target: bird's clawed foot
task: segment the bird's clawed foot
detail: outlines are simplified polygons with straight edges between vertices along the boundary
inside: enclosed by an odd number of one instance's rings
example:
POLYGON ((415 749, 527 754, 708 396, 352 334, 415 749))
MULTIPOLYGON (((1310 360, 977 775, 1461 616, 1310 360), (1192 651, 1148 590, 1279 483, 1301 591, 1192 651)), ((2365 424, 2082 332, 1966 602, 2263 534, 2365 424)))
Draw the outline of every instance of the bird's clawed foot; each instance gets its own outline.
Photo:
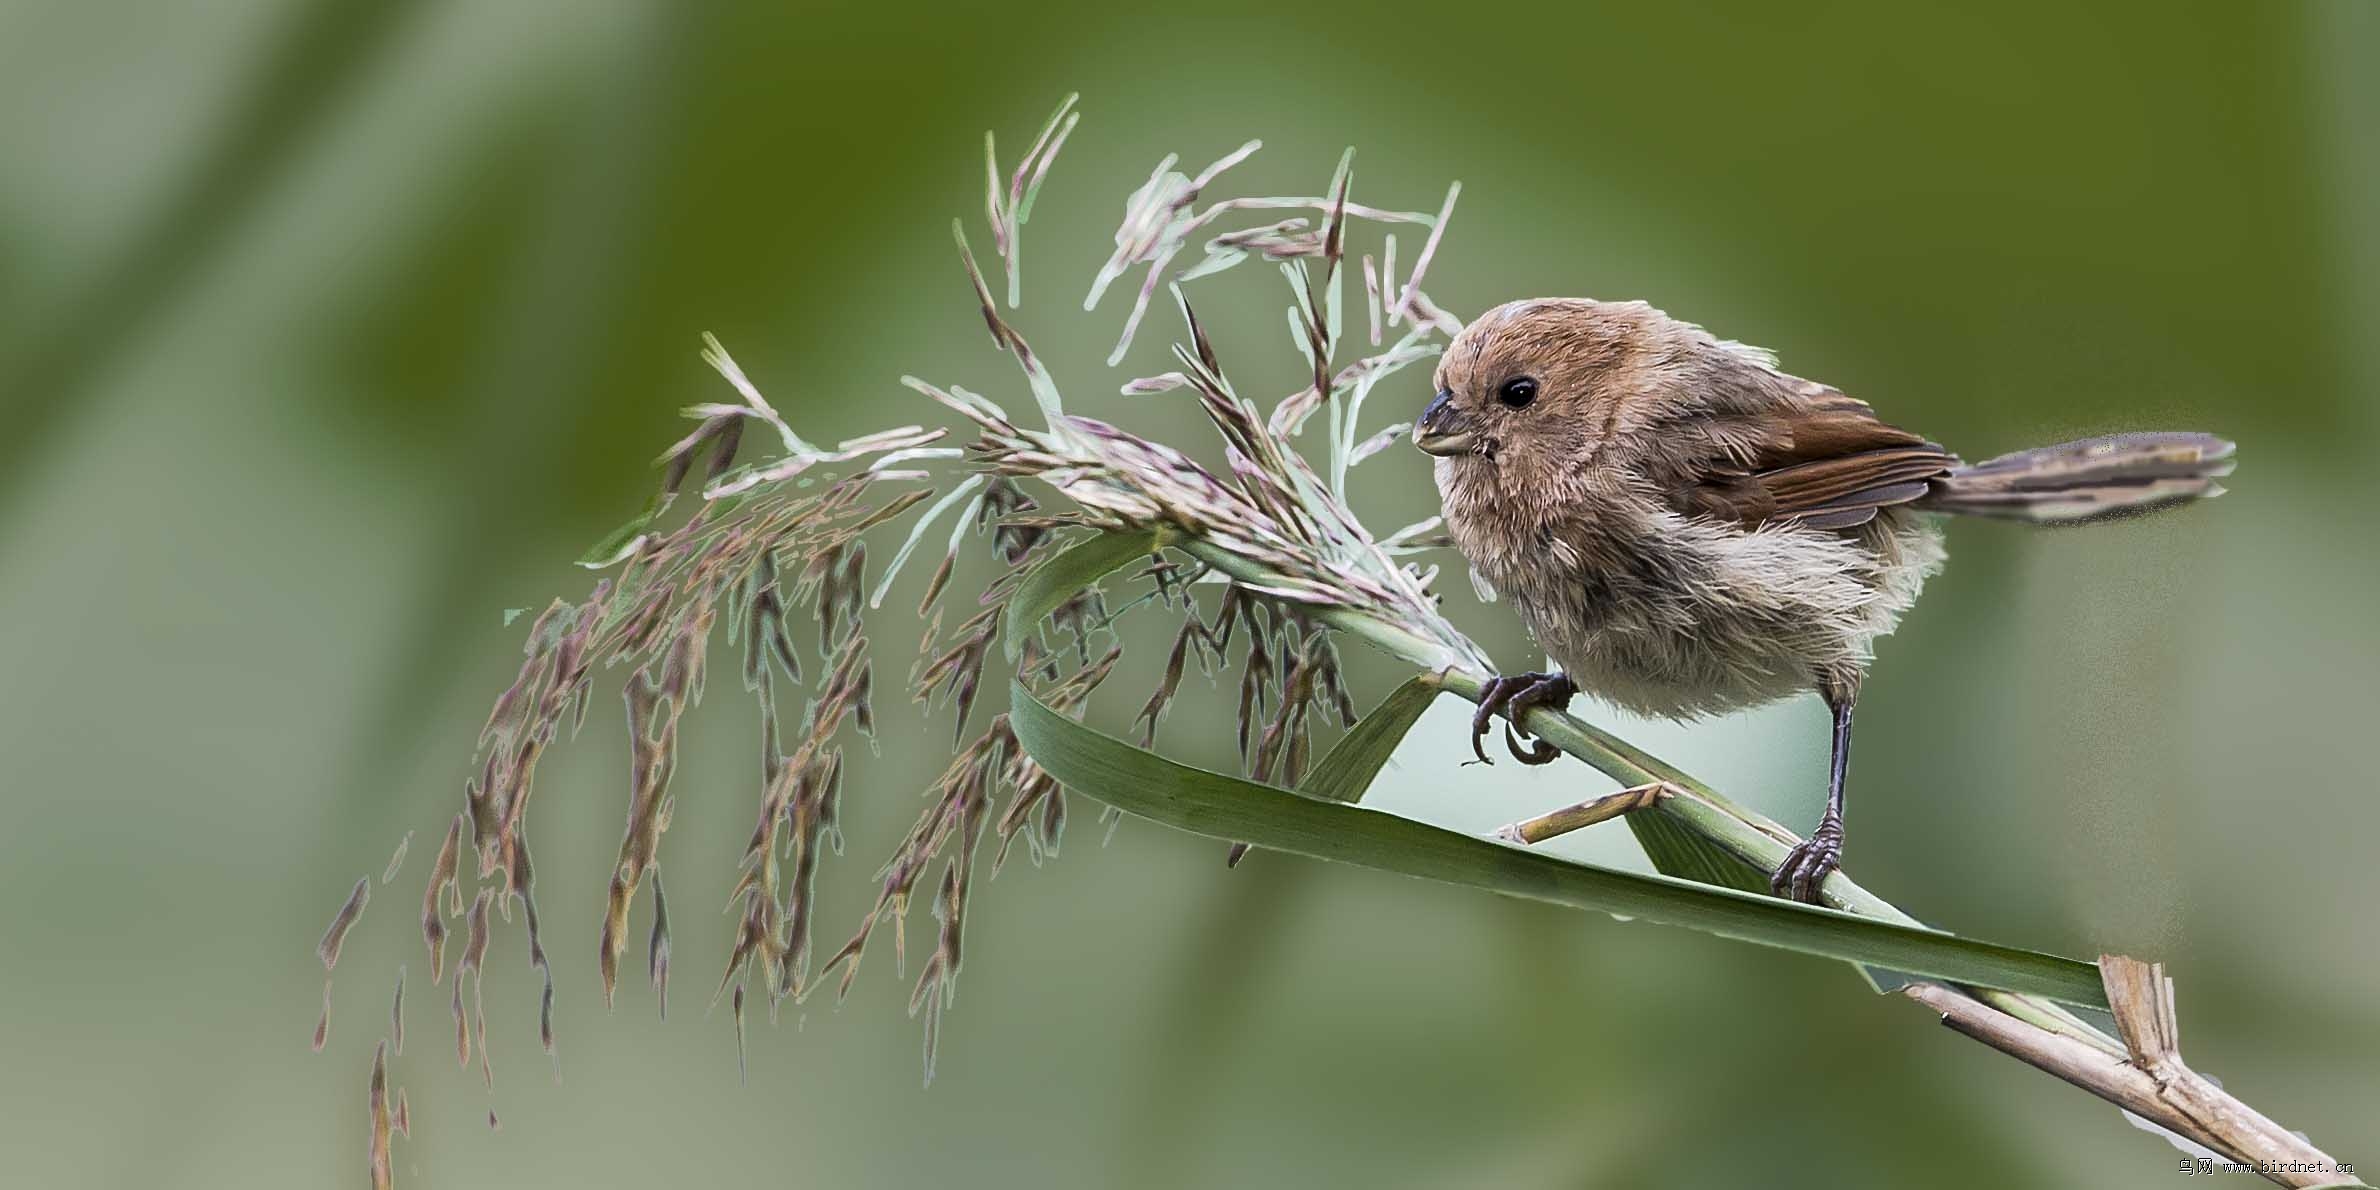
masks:
POLYGON ((1512 756, 1526 765, 1548 764, 1560 754, 1558 749, 1542 740, 1533 740, 1525 751, 1510 725, 1515 724, 1532 708, 1565 709, 1578 690, 1566 675, 1529 672, 1490 679, 1481 696, 1472 722, 1474 753, 1482 763, 1490 763, 1481 743, 1499 712, 1506 718, 1505 742, 1512 756))
POLYGON ((1810 904, 1820 904, 1819 890, 1826 878, 1838 869, 1842 858, 1843 830, 1839 819, 1823 818, 1811 835, 1792 850, 1771 878, 1772 894, 1810 904))

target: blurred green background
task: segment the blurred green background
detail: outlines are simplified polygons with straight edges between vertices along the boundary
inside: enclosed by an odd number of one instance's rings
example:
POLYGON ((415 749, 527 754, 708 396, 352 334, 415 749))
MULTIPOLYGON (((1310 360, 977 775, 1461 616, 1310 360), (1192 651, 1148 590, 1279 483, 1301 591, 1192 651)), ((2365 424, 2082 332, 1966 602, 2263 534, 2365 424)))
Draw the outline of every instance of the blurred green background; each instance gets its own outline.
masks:
MULTIPOLYGON (((1059 96, 1080 89, 1086 114, 1028 228, 1026 329, 1084 410, 1193 441, 1187 402, 1124 406, 1100 362, 1124 309, 1076 310, 1126 194, 1166 151, 1202 164, 1253 135, 1268 145, 1222 192, 1315 191, 1350 142, 1366 200, 1434 209, 1449 177, 1467 185, 1429 288, 1460 315, 1516 295, 1642 296, 1829 380, 1972 457, 2109 428, 2210 428, 2244 443, 2232 496, 2154 521, 2060 534, 1960 523, 1949 570, 1892 640, 1863 703, 1849 863, 1865 884, 1942 927, 2080 956, 2120 950, 2171 964, 2193 1063, 2344 1159, 2380 1167, 2380 1034, 2370 737, 2380 713, 2373 535, 2380 400, 2380 4, 2001 4, 1964 14, 1879 4, 1005 6, 1000 9, 509 1, 195 3, 0 4, 0 1145, 11 1186, 313 1186, 363 1181, 364 1072, 397 962, 413 964, 401 1181, 445 1186, 674 1185, 2167 1186, 2177 1155, 2097 1101, 1960 1039, 1827 962, 1273 856, 1227 874, 1213 843, 1130 824, 1104 848, 1084 803, 1062 860, 984 886, 936 1083, 923 1091, 906 987, 877 959, 840 1010, 817 1001, 752 1034, 750 1084, 738 1085, 727 1013, 700 1011, 729 932, 716 917, 752 813, 751 712, 725 675, 691 728, 669 849, 682 1009, 660 1025, 640 984, 605 1014, 592 961, 603 883, 626 795, 614 712, 545 767, 538 857, 560 984, 561 1082, 535 1050, 535 982, 510 931, 491 958, 496 1094, 448 1062, 444 994, 424 980, 414 906, 487 704, 518 662, 503 612, 585 589, 569 559, 640 504, 679 405, 726 394, 695 353, 710 328, 813 439, 936 415, 893 382, 906 371, 1024 401, 1013 370, 986 345, 944 228, 980 211, 982 130, 1016 152, 1059 96), (311 1056, 318 933, 347 886, 414 829, 413 858, 349 941, 329 1051, 311 1056)), ((1691 729, 1623 723, 1642 742, 1796 824, 1817 812, 1823 716, 1800 703, 1691 729)), ((1460 715, 1444 705, 1374 803, 1475 830, 1609 787, 1582 767, 1458 769, 1460 715)), ((826 869, 823 939, 854 922, 948 735, 897 709, 846 797, 853 853, 826 869)), ((1293 382, 1276 280, 1253 270, 1202 285, 1245 388, 1293 382)), ((1358 472, 1359 502, 1384 527, 1431 512, 1424 458, 1400 448, 1358 472)), ((1226 697, 1186 703, 1163 738, 1185 760, 1227 764, 1226 697)), ((1516 625, 1450 581, 1457 619, 1510 664, 1529 659, 1516 625)), ((1121 729, 1163 650, 1146 637, 1093 721, 1121 729)), ((1160 307, 1127 369, 1156 370, 1173 323, 1160 307)), ((882 632, 884 689, 906 669, 899 619, 882 632)), ((1613 826, 1577 849, 1626 863, 1634 846, 1613 826)), ((1418 372, 1379 403, 1418 406, 1418 372)), ((1397 675, 1367 662, 1365 702, 1397 675)))

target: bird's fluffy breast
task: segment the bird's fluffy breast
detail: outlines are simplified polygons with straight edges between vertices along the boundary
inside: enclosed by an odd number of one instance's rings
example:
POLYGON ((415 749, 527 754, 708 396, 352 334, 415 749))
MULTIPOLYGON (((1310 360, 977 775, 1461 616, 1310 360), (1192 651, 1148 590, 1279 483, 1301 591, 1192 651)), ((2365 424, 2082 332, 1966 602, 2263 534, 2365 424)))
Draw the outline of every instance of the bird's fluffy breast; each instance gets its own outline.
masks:
POLYGON ((1895 509, 1850 534, 1774 524, 1748 529, 1613 496, 1578 507, 1512 509, 1470 480, 1487 478, 1463 470, 1494 464, 1441 459, 1438 472, 1450 533, 1477 572, 1510 600, 1542 648, 1583 689, 1634 711, 1683 719, 1757 705, 1829 682, 1856 687, 1875 638, 1891 632, 1943 558, 1939 528, 1920 514, 1895 509))

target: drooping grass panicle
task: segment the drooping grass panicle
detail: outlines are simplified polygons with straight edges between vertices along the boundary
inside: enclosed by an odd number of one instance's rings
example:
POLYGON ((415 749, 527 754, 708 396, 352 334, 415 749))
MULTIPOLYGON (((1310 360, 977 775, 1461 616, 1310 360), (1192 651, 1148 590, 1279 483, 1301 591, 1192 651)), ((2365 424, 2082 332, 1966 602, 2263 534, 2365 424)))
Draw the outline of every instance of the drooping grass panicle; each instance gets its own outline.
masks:
MULTIPOLYGON (((1188 390, 1224 443, 1224 473, 1115 424, 1068 413, 1057 377, 1003 310, 961 227, 953 227, 961 266, 994 344, 1016 365, 1040 417, 1029 426, 980 393, 906 376, 902 382, 972 428, 972 442, 945 444, 950 430, 911 424, 825 446, 806 437, 718 339, 705 335, 702 356, 733 395, 685 409, 694 427, 659 456, 657 490, 639 513, 580 560, 606 572, 581 601, 555 600, 530 621, 519 670, 489 710, 463 802, 427 875, 421 920, 433 983, 444 982, 446 935, 458 922, 467 934, 451 999, 458 1059, 492 1081, 480 994, 494 911, 509 921, 517 899, 539 990, 539 1040, 553 1053, 554 969, 544 949, 528 836, 538 762, 585 718, 599 669, 619 669, 629 755, 626 807, 596 942, 603 995, 612 1001, 639 891, 653 884, 646 971, 664 1011, 672 942, 658 871, 672 811, 682 718, 702 697, 712 637, 723 631, 761 715, 760 788, 752 832, 729 896, 736 924, 718 985, 738 1017, 753 979, 771 1002, 806 996, 830 972, 846 992, 875 929, 890 923, 901 968, 906 914, 930 876, 935 944, 911 991, 931 1041, 954 994, 979 845, 995 835, 997 867, 1020 839, 1035 863, 1058 853, 1067 815, 1065 792, 1019 748, 1004 714, 976 726, 976 708, 1004 646, 1054 706, 1078 715, 1127 647, 1120 623, 1134 608, 1168 607, 1179 621, 1163 679, 1140 716, 1150 739, 1194 659, 1201 674, 1238 670, 1245 761, 1256 774, 1291 781, 1308 766, 1311 732, 1324 720, 1354 721, 1333 638, 1352 629, 1421 635, 1449 660, 1476 660, 1476 650, 1437 615, 1426 572, 1400 560, 1414 535, 1375 542, 1345 503, 1347 472, 1398 428, 1361 426, 1362 402, 1375 383, 1433 354, 1451 323, 1410 278, 1366 253, 1367 326, 1412 324, 1386 351, 1344 360, 1341 306, 1349 247, 1358 226, 1413 225, 1438 242, 1446 216, 1381 208, 1356 200, 1351 150, 1316 196, 1206 198, 1209 188, 1260 147, 1253 140, 1190 175, 1166 159, 1132 198, 1088 303, 1128 269, 1145 269, 1118 351, 1128 345, 1159 285, 1174 293, 1184 332, 1174 373, 1124 386, 1138 394, 1188 390), (879 869, 876 901, 847 942, 813 964, 817 879, 840 840, 849 738, 876 730, 869 620, 930 539, 942 547, 918 606, 929 628, 908 686, 916 702, 951 714, 959 746, 911 830, 879 869), (1219 350, 1181 286, 1259 256, 1276 263, 1289 286, 1292 341, 1311 377, 1304 390, 1262 405, 1236 391, 1219 350), (1007 626, 1025 574, 1086 532, 1161 532, 1121 584, 1141 593, 1114 603, 1094 583, 1034 609, 1015 640, 1007 626), (996 569, 969 608, 943 598, 977 536, 996 569), (1313 413, 1328 411, 1331 432, 1315 465, 1293 443, 1313 413), (871 570, 870 535, 897 531, 881 567, 871 570), (689 484, 700 494, 691 515, 670 520, 689 484), (1202 236, 1206 245, 1186 269, 1171 267, 1202 236), (756 439, 772 457, 737 458, 756 439)), ((1039 190, 1080 117, 1069 96, 1009 169, 987 136, 985 211, 1011 311, 1021 304, 1021 234, 1039 190)))

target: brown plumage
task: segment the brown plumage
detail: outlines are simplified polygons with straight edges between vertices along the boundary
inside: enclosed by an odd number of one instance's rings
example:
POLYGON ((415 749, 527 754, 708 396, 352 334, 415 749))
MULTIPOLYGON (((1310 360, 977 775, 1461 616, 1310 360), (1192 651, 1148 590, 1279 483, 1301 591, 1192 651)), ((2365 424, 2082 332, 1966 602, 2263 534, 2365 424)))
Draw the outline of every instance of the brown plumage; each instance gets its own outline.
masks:
MULTIPOLYGON (((1437 372, 1437 395, 1416 426, 1416 444, 1433 455, 1448 528, 1478 577, 1508 598, 1562 673, 1499 679, 1475 719, 1474 748, 1494 715, 1565 700, 1580 688, 1642 713, 1687 718, 1751 706, 1814 689, 1834 712, 1834 750, 1827 815, 1774 879, 1777 891, 1812 901, 1841 854, 1841 794, 1852 710, 1875 638, 1890 633, 1944 557, 1935 512, 2073 523, 2152 509, 2220 492, 2214 481, 2229 470, 2230 442, 2196 433, 2122 435, 2027 451, 1972 466, 1831 387, 1784 374, 1765 352, 1717 338, 1642 304, 1544 298, 1505 304, 1478 318, 1451 343, 1437 372)), ((1553 756, 1542 746, 1514 755, 1536 764, 1553 756)))

